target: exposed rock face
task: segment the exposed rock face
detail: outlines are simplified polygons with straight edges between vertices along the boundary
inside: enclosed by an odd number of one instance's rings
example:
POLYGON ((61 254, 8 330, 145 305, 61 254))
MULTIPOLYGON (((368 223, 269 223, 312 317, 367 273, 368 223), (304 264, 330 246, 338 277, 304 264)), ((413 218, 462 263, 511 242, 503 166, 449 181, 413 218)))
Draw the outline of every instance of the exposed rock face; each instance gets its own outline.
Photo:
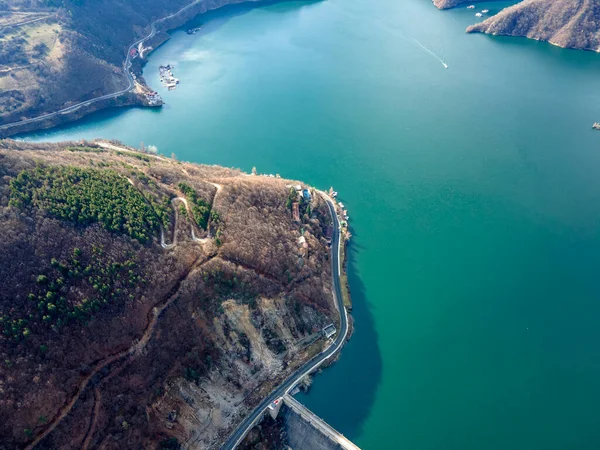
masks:
POLYGON ((546 41, 562 47, 600 51, 600 33, 599 29, 600 9, 600 2, 593 0, 525 0, 515 5, 507 8, 481 23, 467 27, 467 32, 481 32, 496 35, 523 36, 533 39, 546 41))

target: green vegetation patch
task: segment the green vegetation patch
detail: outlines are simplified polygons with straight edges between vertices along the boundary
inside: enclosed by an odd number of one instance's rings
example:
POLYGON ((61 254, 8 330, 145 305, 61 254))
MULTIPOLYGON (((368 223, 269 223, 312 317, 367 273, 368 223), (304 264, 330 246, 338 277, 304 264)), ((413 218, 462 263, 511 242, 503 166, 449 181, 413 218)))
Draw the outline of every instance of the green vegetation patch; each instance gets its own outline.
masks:
POLYGON ((99 222, 107 230, 126 234, 142 243, 147 242, 159 227, 162 220, 140 192, 129 183, 127 179, 112 170, 87 169, 74 167, 59 167, 39 166, 34 169, 22 171, 11 183, 10 205, 21 208, 31 206, 47 211, 54 217, 84 226, 99 222))
POLYGON ((253 284, 252 275, 241 273, 218 267, 213 267, 210 269, 204 269, 200 272, 203 280, 203 291, 200 298, 210 298, 211 301, 219 303, 226 300, 234 299, 244 304, 248 304, 253 310, 256 306, 256 302, 259 294, 257 287, 253 284))
MULTIPOLYGON (((185 183, 181 182, 178 187, 191 205, 190 206, 192 212, 193 218, 200 227, 205 230, 207 229, 209 220, 211 216, 211 204, 201 198, 193 188, 185 183)), ((216 217, 218 220, 218 213, 216 217)), ((212 215, 215 216, 216 212, 212 215)))
POLYGON ((114 303, 135 298, 137 288, 146 284, 146 280, 139 271, 135 258, 132 254, 125 254, 118 260, 105 254, 104 250, 98 246, 93 246, 91 254, 86 255, 78 248, 74 248, 70 257, 62 261, 52 258, 51 263, 52 270, 48 273, 37 276, 35 289, 28 294, 28 303, 22 306, 20 311, 0 312, 0 331, 7 337, 15 341, 23 339, 48 327, 57 332, 69 322, 76 321, 87 322, 102 308, 114 303), (79 293, 76 298, 72 298, 74 292, 79 293))
POLYGON ((118 151, 119 150, 115 151, 115 154, 122 156, 134 158, 145 162, 151 162, 152 158, 146 155, 140 153, 130 152, 126 152, 118 151))
POLYGON ((290 187, 287 198, 286 199, 286 208, 290 210, 291 212, 293 203, 297 201, 298 197, 298 194, 294 187, 290 187))
POLYGON ((69 146, 65 149, 71 152, 77 152, 96 153, 100 153, 104 152, 104 149, 96 147, 82 146, 69 146))

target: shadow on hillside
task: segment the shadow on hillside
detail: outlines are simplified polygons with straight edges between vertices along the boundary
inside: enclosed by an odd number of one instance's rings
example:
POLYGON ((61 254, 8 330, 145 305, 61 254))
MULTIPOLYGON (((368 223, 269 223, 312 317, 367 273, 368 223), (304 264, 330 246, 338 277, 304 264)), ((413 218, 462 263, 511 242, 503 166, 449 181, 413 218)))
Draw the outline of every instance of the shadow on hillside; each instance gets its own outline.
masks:
POLYGON ((358 439, 362 433, 363 427, 370 414, 382 376, 382 362, 374 320, 371 306, 368 301, 365 287, 357 274, 356 256, 360 249, 352 241, 348 248, 348 274, 353 306, 354 332, 348 344, 343 348, 341 356, 336 363, 316 376, 308 394, 298 396, 298 400, 351 440, 358 439))

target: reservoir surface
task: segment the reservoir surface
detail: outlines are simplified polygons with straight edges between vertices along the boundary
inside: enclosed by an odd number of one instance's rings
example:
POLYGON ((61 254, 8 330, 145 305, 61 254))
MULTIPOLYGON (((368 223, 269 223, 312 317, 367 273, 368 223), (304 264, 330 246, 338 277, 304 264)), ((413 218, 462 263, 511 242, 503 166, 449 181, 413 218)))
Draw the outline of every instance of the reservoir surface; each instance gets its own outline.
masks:
POLYGON ((459 450, 600 449, 600 160, 600 132, 591 131, 592 122, 600 121, 600 55, 563 49, 525 39, 467 35, 464 31, 481 8, 496 11, 509 3, 493 2, 471 10, 436 11, 429 0, 330 0, 316 2, 288 2, 254 8, 234 7, 195 20, 205 26, 194 36, 175 30, 172 39, 152 54, 144 72, 147 82, 161 93, 167 104, 161 110, 131 109, 102 112, 65 127, 21 137, 37 141, 103 138, 118 139, 131 146, 156 145, 161 153, 196 162, 237 167, 301 180, 324 189, 334 186, 349 209, 352 235, 349 274, 354 303, 355 333, 336 364, 316 377, 310 392, 299 400, 364 449, 459 450), (175 91, 167 91, 159 82, 158 65, 175 64, 174 75, 182 81, 175 91))

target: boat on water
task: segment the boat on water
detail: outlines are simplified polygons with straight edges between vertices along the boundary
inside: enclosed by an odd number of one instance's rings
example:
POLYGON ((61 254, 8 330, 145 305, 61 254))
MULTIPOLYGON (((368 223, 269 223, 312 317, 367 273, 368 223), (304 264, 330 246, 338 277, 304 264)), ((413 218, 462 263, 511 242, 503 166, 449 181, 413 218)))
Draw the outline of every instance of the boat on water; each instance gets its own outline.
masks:
POLYGON ((470 5, 466 7, 468 8, 466 9, 475 9, 475 5, 470 5))
POLYGON ((189 29, 185 32, 189 35, 192 35, 198 32, 202 27, 202 24, 201 26, 194 28, 189 29))
POLYGON ((159 66, 159 70, 160 78, 161 83, 170 90, 174 90, 180 82, 179 78, 174 77, 172 70, 174 66, 170 64, 168 65, 163 65, 159 66))
POLYGON ((482 17, 483 15, 483 14, 479 12, 474 15, 477 17, 482 17))
POLYGON ((486 14, 490 12, 489 11, 488 9, 485 9, 481 11, 482 14, 486 14))

